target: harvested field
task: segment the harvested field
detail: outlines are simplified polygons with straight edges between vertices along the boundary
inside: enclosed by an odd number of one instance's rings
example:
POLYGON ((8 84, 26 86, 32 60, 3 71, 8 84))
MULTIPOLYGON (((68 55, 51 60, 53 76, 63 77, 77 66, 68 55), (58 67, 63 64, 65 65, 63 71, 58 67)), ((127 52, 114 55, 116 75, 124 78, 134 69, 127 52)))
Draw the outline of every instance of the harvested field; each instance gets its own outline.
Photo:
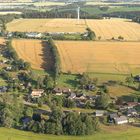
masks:
POLYGON ((65 72, 79 73, 86 72, 111 73, 120 74, 128 74, 135 71, 136 70, 140 72, 140 42, 95 42, 89 41, 91 42, 85 41, 55 41, 56 45, 60 54, 61 64, 62 71, 65 72))
POLYGON ((53 63, 53 59, 51 54, 50 49, 47 45, 47 43, 40 40, 29 40, 25 39, 17 40, 19 39, 14 39, 12 42, 12 44, 18 54, 19 57, 28 62, 30 62, 33 69, 41 70, 43 69, 48 70, 52 69, 53 63))
POLYGON ((114 19, 95 20, 87 20, 87 23, 90 28, 96 33, 96 35, 97 39, 100 35, 102 41, 103 40, 109 40, 114 37, 116 39, 120 36, 121 36, 125 39, 123 40, 132 41, 140 41, 140 24, 132 22, 128 20, 114 18, 114 19))
POLYGON ((113 38, 113 36, 116 40, 119 36, 121 36, 127 41, 140 41, 140 24, 132 22, 129 20, 123 19, 119 19, 114 18, 114 19, 94 20, 86 20, 86 21, 82 19, 79 21, 76 20, 78 19, 19 19, 15 20, 10 23, 7 24, 7 30, 10 31, 30 32, 81 32, 81 33, 86 31, 87 26, 91 28, 95 33, 98 39, 99 35, 101 38, 101 40, 109 40, 113 38))
POLYGON ((17 19, 19 20, 15 20, 7 25, 7 29, 8 31, 12 31, 29 32, 85 32, 86 26, 84 20, 82 20, 78 22, 77 19, 17 19))

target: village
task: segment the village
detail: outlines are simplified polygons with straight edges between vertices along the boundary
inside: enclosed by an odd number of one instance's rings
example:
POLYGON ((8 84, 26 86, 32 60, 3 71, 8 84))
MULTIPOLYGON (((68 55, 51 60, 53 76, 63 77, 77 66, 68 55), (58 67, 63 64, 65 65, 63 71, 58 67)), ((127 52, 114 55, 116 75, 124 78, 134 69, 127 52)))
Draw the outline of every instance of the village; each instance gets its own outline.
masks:
MULTIPOLYGON (((24 104, 31 107, 35 105, 36 107, 35 111, 40 115, 51 115, 51 110, 49 106, 49 102, 52 102, 54 106, 60 106, 64 112, 76 112, 79 114, 88 113, 90 116, 99 118, 101 122, 107 125, 115 125, 128 124, 132 125, 138 123, 140 119, 140 113, 138 108, 140 108, 140 104, 139 99, 130 101, 126 101, 119 97, 119 98, 115 97, 111 97, 108 92, 107 86, 104 83, 101 87, 96 83, 98 79, 93 79, 89 77, 86 73, 82 75, 79 80, 79 91, 66 87, 60 87, 56 85, 52 79, 48 77, 44 77, 43 82, 39 81, 36 81, 36 85, 34 85, 34 81, 31 76, 31 72, 29 69, 30 65, 22 60, 14 61, 13 62, 6 56, 7 52, 4 47, 1 51, 1 58, 0 62, 1 68, 1 73, 0 71, 1 78, 6 80, 8 84, 5 87, 4 85, 0 86, 0 94, 8 93, 17 90, 19 93, 24 92, 23 98, 24 100, 24 104), (11 77, 9 74, 16 70, 18 75, 15 77, 11 77), (47 106, 48 108, 47 110, 42 107, 47 106), (28 70, 28 75, 27 73, 28 70)), ((140 75, 137 75, 133 77, 134 82, 139 83, 140 79, 140 75)), ((29 121, 31 121, 30 117, 26 116, 23 120, 24 126, 29 121)), ((115 81, 108 81, 108 84, 116 84, 115 81)))
MULTIPOLYGON (((131 124, 136 123, 140 119, 140 115, 138 111, 135 109, 140 107, 140 103, 137 101, 126 102, 119 98, 108 97, 110 98, 110 99, 107 104, 108 107, 110 103, 113 109, 112 108, 113 111, 106 109, 108 108, 104 106, 97 105, 100 99, 103 103, 102 94, 103 94, 100 89, 96 90, 98 88, 97 87, 94 83, 90 84, 84 85, 84 92, 78 92, 66 87, 55 87, 51 89, 49 89, 49 96, 52 96, 54 101, 59 102, 59 98, 63 98, 63 99, 65 103, 61 106, 65 106, 64 112, 70 112, 75 111, 80 114, 80 113, 84 113, 82 111, 78 111, 78 110, 83 109, 85 109, 87 113, 94 117, 97 117, 101 119, 101 120, 106 118, 106 122, 105 123, 109 125, 115 124, 119 125, 124 124, 131 124), (87 95, 86 92, 90 91, 94 91, 97 90, 96 94, 92 95, 87 95), (78 108, 74 111, 73 108, 78 108), (87 111, 90 109, 90 112, 87 111)), ((20 84, 22 90, 24 90, 28 88, 30 89, 28 94, 25 91, 24 103, 27 105, 34 105, 38 104, 38 106, 42 107, 43 106, 48 106, 48 102, 44 101, 42 101, 46 98, 48 98, 48 94, 46 94, 46 90, 44 89, 32 89, 32 85, 30 82, 27 84, 20 84)), ((6 94, 4 93, 9 92, 9 86, 0 86, 0 93, 2 94, 6 94)), ((50 114, 50 109, 48 110, 42 109, 38 109, 37 113, 38 112, 41 116, 41 114, 46 115, 50 114)), ((12 67, 8 66, 9 67, 6 67, 5 71, 10 71, 12 67)), ((26 122, 27 124, 27 120, 32 120, 27 117, 22 120, 26 122)), ((0 63, 2 65, 8 62, 6 60, 0 63)), ((134 78, 139 81, 139 75, 134 78)), ((109 95, 107 94, 109 93, 104 93, 105 94, 109 95)))
POLYGON ((25 140, 29 139, 34 140, 106 140, 139 140, 140 134, 140 62, 140 53, 140 4, 139 0, 62 0, 0 0, 0 140, 25 140))
MULTIPOLYGON (((140 118, 140 114, 136 111, 135 107, 140 105, 140 103, 138 102, 123 102, 117 103, 117 99, 112 99, 111 101, 115 106, 116 104, 116 112, 110 112, 106 110, 96 110, 95 103, 98 97, 99 98, 100 98, 100 94, 95 95, 93 96, 89 96, 82 93, 81 94, 72 92, 71 89, 65 88, 54 88, 51 93, 57 96, 64 96, 68 99, 75 102, 76 106, 76 107, 80 108, 84 108, 86 107, 86 103, 89 102, 91 108, 94 108, 94 111, 91 113, 90 114, 97 117, 101 117, 101 118, 106 116, 107 118, 107 123, 110 124, 118 124, 135 123, 136 120, 140 118)), ((35 89, 31 92, 31 97, 32 99, 37 98, 39 98, 44 95, 44 90, 38 89, 39 90, 35 89)), ((87 90, 93 90, 94 87, 90 85, 89 84, 87 90)), ((82 112, 78 111, 76 112, 80 113, 82 112)), ((70 111, 72 111, 71 109, 70 111)))

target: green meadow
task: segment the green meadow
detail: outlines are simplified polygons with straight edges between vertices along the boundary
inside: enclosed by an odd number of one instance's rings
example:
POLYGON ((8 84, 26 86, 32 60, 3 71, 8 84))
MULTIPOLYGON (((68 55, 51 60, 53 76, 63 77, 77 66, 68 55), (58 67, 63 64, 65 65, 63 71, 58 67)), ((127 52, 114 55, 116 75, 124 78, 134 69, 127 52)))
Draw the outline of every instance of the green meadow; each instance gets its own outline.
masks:
POLYGON ((0 129, 0 140, 140 140, 140 128, 129 127, 131 128, 127 129, 124 129, 125 131, 122 131, 123 129, 120 129, 121 131, 109 132, 99 132, 96 134, 89 136, 58 136, 50 135, 40 134, 36 134, 31 132, 27 132, 13 129, 1 128, 0 129))

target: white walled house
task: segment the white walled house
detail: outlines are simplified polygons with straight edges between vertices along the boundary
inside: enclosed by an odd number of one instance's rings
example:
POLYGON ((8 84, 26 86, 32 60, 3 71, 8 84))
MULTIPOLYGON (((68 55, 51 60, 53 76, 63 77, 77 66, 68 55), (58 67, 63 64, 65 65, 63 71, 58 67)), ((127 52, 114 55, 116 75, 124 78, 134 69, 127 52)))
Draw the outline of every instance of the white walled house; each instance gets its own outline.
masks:
POLYGON ((38 98, 42 96, 44 92, 44 90, 42 89, 34 89, 33 91, 32 89, 31 96, 33 98, 38 98))
POLYGON ((30 38, 41 38, 42 37, 42 33, 38 33, 30 32, 31 33, 26 33, 26 36, 30 38))
POLYGON ((128 123, 128 120, 126 116, 119 116, 121 117, 114 118, 115 123, 119 125, 120 124, 124 124, 128 123))

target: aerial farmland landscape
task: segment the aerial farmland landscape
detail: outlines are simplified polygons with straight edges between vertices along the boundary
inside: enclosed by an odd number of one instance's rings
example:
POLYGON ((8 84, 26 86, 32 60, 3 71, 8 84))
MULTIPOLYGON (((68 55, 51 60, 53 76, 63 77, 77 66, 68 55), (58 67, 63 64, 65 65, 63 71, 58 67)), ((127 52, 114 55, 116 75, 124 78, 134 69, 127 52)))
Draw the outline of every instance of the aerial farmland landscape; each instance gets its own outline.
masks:
POLYGON ((79 140, 140 140, 140 0, 0 0, 0 140, 79 140))
POLYGON ((139 33, 140 27, 138 23, 129 22, 131 21, 126 19, 113 18, 112 19, 94 20, 89 19, 86 20, 82 19, 78 21, 75 19, 23 19, 15 20, 8 24, 7 26, 7 30, 11 32, 16 32, 14 31, 23 32, 27 32, 25 31, 34 32, 48 32, 53 33, 58 32, 71 33, 76 32, 83 33, 85 32, 87 27, 91 28, 95 33, 98 40, 98 37, 101 37, 100 41, 101 40, 108 40, 113 38, 118 38, 119 36, 123 36, 124 38, 124 40, 131 41, 140 41, 140 31, 139 33))

